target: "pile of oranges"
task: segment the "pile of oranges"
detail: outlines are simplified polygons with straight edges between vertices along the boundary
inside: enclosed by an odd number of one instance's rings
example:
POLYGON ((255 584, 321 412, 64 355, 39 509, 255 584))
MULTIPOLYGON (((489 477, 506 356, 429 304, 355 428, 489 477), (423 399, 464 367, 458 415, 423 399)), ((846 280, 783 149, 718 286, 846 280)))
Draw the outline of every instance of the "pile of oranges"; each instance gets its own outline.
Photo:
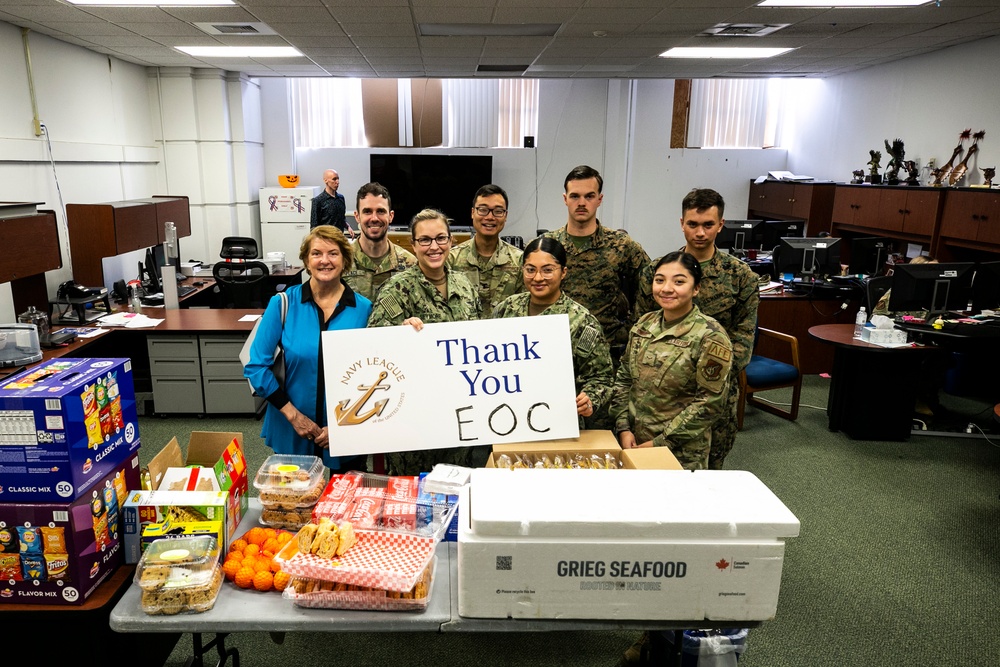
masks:
POLYGON ((258 590, 264 592, 272 590, 283 591, 290 579, 289 575, 280 570, 280 564, 274 560, 274 555, 279 552, 294 535, 290 532, 257 526, 251 529, 246 533, 232 542, 223 563, 223 571, 227 579, 241 588, 258 590))

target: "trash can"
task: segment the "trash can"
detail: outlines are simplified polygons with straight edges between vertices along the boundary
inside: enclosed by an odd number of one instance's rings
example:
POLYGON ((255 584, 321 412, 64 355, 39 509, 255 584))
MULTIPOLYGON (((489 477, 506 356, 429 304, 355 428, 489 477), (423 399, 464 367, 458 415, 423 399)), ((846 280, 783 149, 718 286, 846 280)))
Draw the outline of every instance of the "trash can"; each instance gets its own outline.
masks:
MULTIPOLYGON (((735 628, 733 629, 707 630, 683 630, 681 663, 682 667, 736 667, 744 649, 749 630, 745 628, 735 628)), ((673 648, 676 634, 672 631, 650 632, 651 654, 663 655, 673 648)))

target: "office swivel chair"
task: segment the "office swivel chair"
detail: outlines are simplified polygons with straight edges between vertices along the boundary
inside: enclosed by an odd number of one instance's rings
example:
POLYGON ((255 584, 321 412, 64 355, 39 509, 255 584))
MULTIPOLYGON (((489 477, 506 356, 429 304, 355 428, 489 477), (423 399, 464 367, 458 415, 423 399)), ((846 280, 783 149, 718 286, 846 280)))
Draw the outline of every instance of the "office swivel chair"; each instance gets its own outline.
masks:
POLYGON ((258 247, 255 239, 248 237, 225 237, 219 254, 224 260, 213 265, 213 276, 216 282, 218 295, 217 306, 221 308, 264 308, 268 297, 266 279, 269 274, 268 266, 262 262, 254 261, 258 254, 258 247))
POLYGON ((754 354, 746 368, 740 373, 737 423, 738 429, 742 430, 746 403, 791 421, 797 420, 802 381, 802 373, 800 368, 797 337, 791 335, 759 327, 757 327, 754 344, 755 351, 760 337, 768 338, 788 345, 792 364, 754 354), (764 391, 787 387, 793 388, 790 407, 787 411, 771 403, 756 398, 755 394, 764 391))

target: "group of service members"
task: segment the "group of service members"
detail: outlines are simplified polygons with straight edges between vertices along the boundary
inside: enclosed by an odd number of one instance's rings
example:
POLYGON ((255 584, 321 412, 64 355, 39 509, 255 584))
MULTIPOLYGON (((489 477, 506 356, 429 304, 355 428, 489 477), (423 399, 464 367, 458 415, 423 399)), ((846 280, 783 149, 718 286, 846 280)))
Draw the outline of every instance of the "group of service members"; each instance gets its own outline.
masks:
MULTIPOLYGON (((279 296, 272 298, 262 317, 244 373, 267 404, 261 436, 276 453, 321 454, 330 470, 364 469, 364 457, 331 457, 320 338, 320 331, 364 327, 410 325, 419 331, 425 323, 566 313, 569 317, 578 411, 582 427, 614 430, 623 448, 667 446, 686 469, 720 468, 735 439, 739 373, 751 359, 758 303, 757 277, 746 264, 715 249, 714 240, 723 224, 724 200, 715 190, 694 189, 683 199, 681 223, 686 245, 652 263, 644 249, 625 232, 601 224, 596 215, 603 199, 601 174, 583 164, 566 175, 563 197, 569 214, 565 226, 530 241, 523 251, 500 238, 510 208, 507 193, 495 184, 477 190, 470 209, 475 236, 453 248, 448 220, 440 210, 423 209, 410 222, 413 254, 387 239, 393 215, 390 193, 380 183, 366 183, 357 193, 355 216, 360 232, 353 246, 337 225, 316 224, 302 242, 300 258, 310 279, 286 290, 288 307, 283 321, 279 296), (279 344, 285 357, 286 381, 280 384, 270 369, 279 344)), ((430 470, 436 462, 481 467, 489 454, 489 446, 390 453, 385 456, 389 475, 413 475, 430 470)))

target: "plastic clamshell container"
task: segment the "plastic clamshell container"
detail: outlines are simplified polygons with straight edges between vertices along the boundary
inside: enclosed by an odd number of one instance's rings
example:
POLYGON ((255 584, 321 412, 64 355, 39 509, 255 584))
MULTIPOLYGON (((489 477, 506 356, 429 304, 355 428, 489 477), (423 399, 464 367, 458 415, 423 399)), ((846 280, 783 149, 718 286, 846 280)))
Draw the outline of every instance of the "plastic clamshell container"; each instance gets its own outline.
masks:
POLYGON ((173 614, 190 611, 199 612, 211 609, 219 592, 223 578, 221 567, 218 562, 219 552, 217 540, 212 536, 194 536, 190 537, 158 539, 150 543, 139 561, 134 578, 136 585, 142 589, 141 605, 146 614, 173 614))
POLYGON ((284 590, 283 597, 299 607, 334 609, 387 611, 424 611, 429 603, 436 561, 435 557, 424 569, 419 579, 413 587, 404 593, 337 583, 305 577, 295 577, 284 590))
POLYGON ((266 506, 262 506, 262 510, 259 521, 262 525, 277 529, 283 529, 293 531, 297 531, 307 524, 311 522, 311 508, 303 508, 283 509, 278 507, 266 506))
POLYGON ((325 468, 321 459, 315 456, 278 454, 269 456, 261 466, 254 480, 254 487, 259 491, 260 501, 263 506, 284 509, 311 507, 316 504, 325 485, 325 468))
POLYGON ((457 497, 424 492, 419 477, 381 475, 361 472, 350 472, 332 476, 313 512, 313 522, 324 516, 337 522, 350 521, 356 533, 375 532, 429 538, 436 542, 442 539, 457 510, 457 497))

